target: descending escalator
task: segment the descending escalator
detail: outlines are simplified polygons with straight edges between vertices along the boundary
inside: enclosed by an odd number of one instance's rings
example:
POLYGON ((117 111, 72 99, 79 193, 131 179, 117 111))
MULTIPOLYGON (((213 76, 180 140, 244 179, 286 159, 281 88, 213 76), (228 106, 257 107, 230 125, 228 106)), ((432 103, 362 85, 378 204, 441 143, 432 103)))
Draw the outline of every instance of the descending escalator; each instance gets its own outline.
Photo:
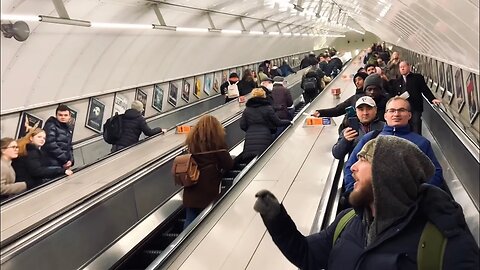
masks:
MULTIPOLYGON (((183 232, 183 227, 185 219, 185 211, 183 207, 181 207, 160 226, 154 231, 151 234, 144 242, 125 259, 117 264, 113 269, 123 270, 144 269, 149 265, 183 232)), ((234 168, 226 173, 223 178, 221 184, 221 192, 220 197, 224 195, 232 186, 235 178, 246 166, 247 164, 243 163, 239 163, 234 166, 234 168)))

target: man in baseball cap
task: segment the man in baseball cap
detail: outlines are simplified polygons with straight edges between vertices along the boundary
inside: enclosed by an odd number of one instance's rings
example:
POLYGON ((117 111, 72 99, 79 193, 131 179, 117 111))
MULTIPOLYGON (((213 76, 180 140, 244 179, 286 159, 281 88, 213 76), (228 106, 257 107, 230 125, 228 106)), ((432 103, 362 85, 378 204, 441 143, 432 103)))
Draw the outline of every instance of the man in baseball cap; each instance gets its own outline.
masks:
POLYGON ((355 104, 356 112, 356 116, 347 118, 346 123, 342 123, 339 134, 338 142, 333 146, 332 151, 333 156, 338 159, 343 159, 346 155, 351 153, 361 138, 367 133, 374 130, 382 131, 385 123, 377 118, 377 109, 375 101, 369 95, 358 98, 355 104))

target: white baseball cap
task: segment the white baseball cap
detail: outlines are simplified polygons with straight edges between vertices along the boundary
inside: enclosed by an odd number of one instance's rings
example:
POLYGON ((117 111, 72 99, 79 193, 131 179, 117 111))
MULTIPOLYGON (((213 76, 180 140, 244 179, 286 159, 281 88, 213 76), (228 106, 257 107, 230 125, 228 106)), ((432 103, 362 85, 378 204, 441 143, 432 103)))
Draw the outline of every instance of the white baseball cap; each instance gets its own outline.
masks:
POLYGON ((376 103, 375 102, 371 97, 367 96, 362 96, 356 101, 355 108, 357 108, 361 105, 365 104, 371 107, 376 107, 376 103))

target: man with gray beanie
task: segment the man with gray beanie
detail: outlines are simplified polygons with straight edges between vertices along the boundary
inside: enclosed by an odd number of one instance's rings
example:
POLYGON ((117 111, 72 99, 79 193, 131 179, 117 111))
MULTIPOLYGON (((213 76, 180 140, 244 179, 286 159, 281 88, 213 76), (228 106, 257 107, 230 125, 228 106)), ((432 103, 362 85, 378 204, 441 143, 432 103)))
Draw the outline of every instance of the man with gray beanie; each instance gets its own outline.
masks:
POLYGON ((144 110, 143 105, 140 101, 136 100, 131 103, 131 109, 126 110, 122 116, 122 132, 120 138, 114 143, 110 152, 114 152, 137 143, 142 132, 147 136, 152 136, 165 131, 158 127, 157 128, 151 129, 146 122, 146 121, 142 114, 144 110))
POLYGON ((393 136, 380 136, 366 143, 358 154, 358 161, 351 167, 355 180, 355 187, 348 201, 354 208, 342 211, 331 225, 324 230, 305 237, 299 232, 290 216, 271 192, 263 190, 256 194, 257 199, 254 208, 261 216, 274 242, 288 260, 301 269, 427 269, 479 269, 479 250, 466 224, 462 209, 448 194, 436 187, 425 183, 434 173, 435 168, 428 157, 414 144, 404 139, 393 136))

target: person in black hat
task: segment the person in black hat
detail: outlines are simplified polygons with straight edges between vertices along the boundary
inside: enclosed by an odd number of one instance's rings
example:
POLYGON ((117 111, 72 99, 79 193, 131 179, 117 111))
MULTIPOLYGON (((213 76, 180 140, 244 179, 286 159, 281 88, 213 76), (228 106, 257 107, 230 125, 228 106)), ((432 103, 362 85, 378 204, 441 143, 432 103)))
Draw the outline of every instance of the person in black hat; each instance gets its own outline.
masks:
POLYGON ((226 103, 237 98, 239 96, 235 97, 228 97, 227 93, 228 91, 228 87, 233 85, 237 85, 239 81, 239 77, 238 77, 237 73, 234 72, 229 75, 229 79, 220 86, 220 88, 221 94, 225 96, 225 103, 226 103))

